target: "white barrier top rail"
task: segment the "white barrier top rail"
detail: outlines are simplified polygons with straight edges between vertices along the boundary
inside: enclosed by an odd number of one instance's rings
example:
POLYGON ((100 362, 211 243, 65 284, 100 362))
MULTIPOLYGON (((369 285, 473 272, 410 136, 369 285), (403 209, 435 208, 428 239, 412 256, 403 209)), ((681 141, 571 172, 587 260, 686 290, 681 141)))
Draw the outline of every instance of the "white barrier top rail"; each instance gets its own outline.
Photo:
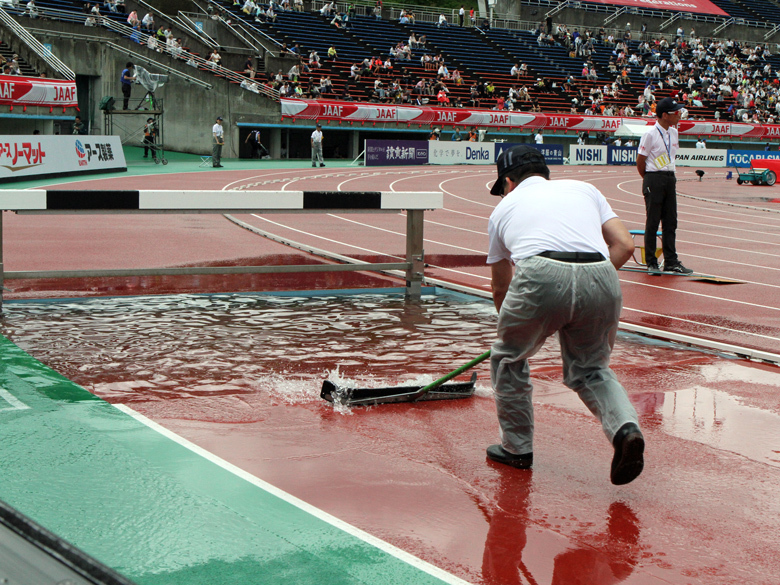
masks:
POLYGON ((356 212, 373 212, 411 210, 431 210, 443 208, 443 192, 413 192, 283 191, 203 191, 181 190, 0 190, 0 209, 25 214, 139 213, 228 213, 247 212, 258 213, 281 212, 318 212, 325 211, 356 212))

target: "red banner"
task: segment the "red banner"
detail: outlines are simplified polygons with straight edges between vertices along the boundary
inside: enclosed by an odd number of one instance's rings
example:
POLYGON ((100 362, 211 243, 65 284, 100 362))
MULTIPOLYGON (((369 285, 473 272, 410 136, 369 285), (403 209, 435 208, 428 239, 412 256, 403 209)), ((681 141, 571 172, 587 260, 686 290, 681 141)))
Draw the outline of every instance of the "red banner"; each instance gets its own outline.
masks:
POLYGON ((629 6, 651 10, 663 10, 701 14, 719 15, 728 17, 728 14, 708 0, 590 0, 588 1, 609 5, 629 6))
POLYGON ((76 81, 51 80, 53 79, 0 75, 0 105, 23 106, 77 107, 76 81))

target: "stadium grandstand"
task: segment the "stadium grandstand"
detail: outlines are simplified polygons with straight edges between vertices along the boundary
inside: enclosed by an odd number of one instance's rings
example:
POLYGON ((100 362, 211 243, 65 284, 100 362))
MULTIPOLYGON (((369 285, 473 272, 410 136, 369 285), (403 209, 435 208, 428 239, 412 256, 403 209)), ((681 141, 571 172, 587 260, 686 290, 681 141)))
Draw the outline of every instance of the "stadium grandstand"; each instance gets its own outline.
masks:
MULTIPOLYGON (((228 133, 227 156, 248 156, 245 136, 258 128, 273 158, 308 157, 308 136, 320 113, 345 111, 316 109, 317 115, 298 115, 304 104, 373 104, 373 115, 323 117, 343 138, 326 144, 325 157, 356 158, 366 137, 427 138, 436 128, 445 140, 456 126, 468 132, 466 117, 445 112, 465 110, 500 114, 526 112, 538 115, 528 124, 491 124, 489 116, 474 124, 487 132, 488 139, 526 142, 548 116, 590 116, 652 119, 656 101, 670 95, 685 103, 691 121, 776 125, 780 107, 777 71, 780 66, 780 6, 772 0, 700 0, 656 2, 652 5, 685 5, 687 12, 644 7, 639 0, 618 2, 530 0, 464 5, 466 14, 461 27, 457 9, 387 3, 284 0, 270 4, 246 0, 182 0, 150 4, 142 0, 91 2, 64 0, 0 0, 0 56, 4 75, 74 79, 78 90, 78 109, 90 132, 132 133, 137 120, 127 114, 158 106, 165 119, 167 149, 196 153, 206 152, 213 118, 223 115, 228 133), (119 74, 129 61, 169 80, 157 93, 155 106, 143 103, 146 88, 135 86, 129 113, 104 107, 108 95, 121 105, 119 74), (429 108, 437 114, 402 120, 399 114, 383 118, 384 106, 429 108)), ((2 114, 11 133, 71 133, 75 110, 31 107, 2 114)), ((583 134, 566 124, 553 128, 558 143, 573 144, 583 134)), ((701 130, 696 133, 711 136, 727 148, 743 139, 724 132, 701 130)), ((591 143, 607 143, 614 126, 586 136, 591 143)), ((683 132, 682 141, 698 139, 683 132)))

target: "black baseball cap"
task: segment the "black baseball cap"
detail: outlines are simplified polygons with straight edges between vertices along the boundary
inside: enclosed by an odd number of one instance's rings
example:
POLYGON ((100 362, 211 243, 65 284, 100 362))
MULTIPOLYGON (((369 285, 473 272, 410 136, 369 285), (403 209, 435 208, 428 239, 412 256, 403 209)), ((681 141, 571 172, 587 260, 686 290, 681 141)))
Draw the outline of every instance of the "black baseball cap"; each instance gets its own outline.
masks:
POLYGON ((656 116, 661 117, 663 113, 670 113, 678 111, 684 109, 684 105, 680 104, 671 97, 667 97, 659 101, 656 107, 656 116))
POLYGON ((509 172, 522 167, 535 164, 546 165, 546 161, 542 153, 534 147, 522 144, 514 146, 502 152, 497 161, 498 178, 492 187, 490 193, 493 195, 503 195, 503 180, 509 172))
POLYGON ((223 120, 224 119, 220 116, 219 116, 215 119, 219 120, 223 120))

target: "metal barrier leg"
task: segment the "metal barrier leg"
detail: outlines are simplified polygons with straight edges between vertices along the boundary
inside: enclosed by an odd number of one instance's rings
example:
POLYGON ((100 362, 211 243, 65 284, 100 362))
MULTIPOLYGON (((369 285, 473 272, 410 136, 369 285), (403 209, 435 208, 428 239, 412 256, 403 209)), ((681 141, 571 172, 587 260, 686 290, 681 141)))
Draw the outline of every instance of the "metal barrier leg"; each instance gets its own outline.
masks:
POLYGON ((415 300, 419 300, 421 296, 421 292, 424 269, 423 254, 423 226, 424 210, 407 210, 406 261, 412 263, 406 274, 406 297, 415 300))

